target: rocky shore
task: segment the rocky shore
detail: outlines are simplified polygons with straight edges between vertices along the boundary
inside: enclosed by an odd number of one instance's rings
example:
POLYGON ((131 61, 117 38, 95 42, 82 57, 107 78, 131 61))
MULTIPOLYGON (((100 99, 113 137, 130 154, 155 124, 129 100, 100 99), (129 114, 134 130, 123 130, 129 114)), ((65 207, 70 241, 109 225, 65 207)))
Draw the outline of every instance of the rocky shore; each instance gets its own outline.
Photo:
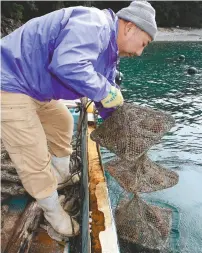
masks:
POLYGON ((202 29, 192 28, 158 28, 158 31, 155 41, 202 41, 202 29))

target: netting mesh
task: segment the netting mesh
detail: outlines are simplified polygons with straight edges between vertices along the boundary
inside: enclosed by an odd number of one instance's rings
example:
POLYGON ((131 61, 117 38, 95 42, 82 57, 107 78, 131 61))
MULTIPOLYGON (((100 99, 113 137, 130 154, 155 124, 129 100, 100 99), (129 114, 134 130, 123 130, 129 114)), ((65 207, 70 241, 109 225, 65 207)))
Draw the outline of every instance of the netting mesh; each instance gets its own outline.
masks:
POLYGON ((118 233, 121 238, 126 240, 140 245, 146 248, 151 249, 156 249, 161 250, 165 248, 167 243, 171 225, 171 214, 172 216, 171 210, 147 204, 146 202, 142 200, 135 194, 133 199, 127 202, 123 201, 120 202, 120 207, 117 208, 115 215, 117 226, 118 233))
POLYGON ((135 162, 129 162, 118 158, 112 161, 105 164, 105 169, 109 171, 110 173, 126 191, 133 192, 133 193, 140 192, 151 192, 171 187, 177 184, 178 180, 178 175, 173 171, 166 170, 163 166, 157 164, 151 161, 147 155, 144 154, 138 158, 137 158, 135 162))
POLYGON ((138 246, 142 250, 134 252, 164 252, 166 248, 170 232, 172 220, 172 210, 148 204, 139 197, 137 193, 146 192, 152 192, 174 186, 178 181, 178 176, 174 171, 168 170, 160 165, 155 163, 148 158, 147 152, 153 145, 158 143, 163 136, 174 124, 174 120, 172 116, 161 111, 157 111, 150 108, 125 103, 122 107, 118 108, 115 112, 91 133, 91 138, 99 144, 117 155, 115 159, 105 164, 105 168, 126 192, 130 193, 130 199, 128 194, 123 194, 122 199, 116 207, 114 212, 118 234, 120 239, 124 241, 138 246))
POLYGON ((168 114, 163 113, 165 112, 157 111, 152 109, 131 104, 126 103, 121 107, 120 107, 114 112, 112 116, 105 120, 96 130, 91 133, 91 138, 102 146, 106 147, 108 149, 124 160, 135 161, 142 153, 146 151, 159 141, 162 137, 174 124, 174 119, 168 114))

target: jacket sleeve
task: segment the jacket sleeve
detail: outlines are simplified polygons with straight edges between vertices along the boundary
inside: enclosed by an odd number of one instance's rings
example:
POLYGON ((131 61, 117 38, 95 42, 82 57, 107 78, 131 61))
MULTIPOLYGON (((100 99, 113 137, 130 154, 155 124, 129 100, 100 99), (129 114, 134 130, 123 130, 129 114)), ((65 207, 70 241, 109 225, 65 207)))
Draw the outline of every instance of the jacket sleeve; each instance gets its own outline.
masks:
MULTIPOLYGON (((116 107, 110 108, 105 108, 103 107, 101 102, 95 102, 95 105, 97 109, 99 114, 104 120, 111 116, 112 114, 116 109, 116 107)), ((120 89, 120 86, 115 83, 116 71, 116 67, 115 65, 111 72, 108 79, 112 85, 119 89, 120 89)))
POLYGON ((69 20, 65 28, 61 32, 56 42, 56 45, 51 62, 48 67, 49 71, 60 79, 64 85, 66 85, 82 95, 87 97, 95 101, 100 101, 109 94, 111 83, 102 75, 95 71, 94 67, 98 57, 101 52, 106 49, 110 38, 110 27, 102 22, 93 14, 89 12, 88 14, 72 15, 69 20))

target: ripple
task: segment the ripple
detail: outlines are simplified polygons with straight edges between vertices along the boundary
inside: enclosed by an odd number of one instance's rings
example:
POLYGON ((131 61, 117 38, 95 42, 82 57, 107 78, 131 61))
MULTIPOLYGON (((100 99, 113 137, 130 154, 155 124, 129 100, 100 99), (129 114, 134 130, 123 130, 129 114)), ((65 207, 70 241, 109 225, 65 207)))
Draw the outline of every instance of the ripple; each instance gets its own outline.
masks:
MULTIPOLYGON (((200 238, 202 238, 202 226, 201 222, 196 222, 201 219, 202 209, 201 189, 202 175, 202 66, 201 62, 202 56, 202 43, 192 42, 186 43, 164 43, 153 43, 147 48, 142 56, 134 59, 121 59, 120 71, 124 73, 123 90, 124 99, 128 102, 146 106, 157 109, 163 110, 172 114, 176 121, 176 125, 165 135, 160 143, 156 145, 149 151, 149 155, 154 161, 178 172, 180 176, 179 184, 172 188, 154 193, 146 196, 151 201, 157 201, 162 204, 166 203, 176 208, 174 221, 175 225, 179 223, 179 227, 173 227, 171 237, 175 243, 172 248, 172 252, 185 252, 199 253, 201 249, 200 238), (191 66, 197 67, 198 74, 192 75, 187 75, 187 69, 191 66), (177 58, 181 54, 185 55, 185 62, 179 62, 177 58), (176 245, 180 245, 180 251, 176 245)), ((117 200, 124 196, 123 191, 108 174, 108 180, 111 197, 115 196, 113 200, 113 206, 117 205, 117 200), (110 181, 112 186, 110 189, 110 181), (120 190, 115 191, 116 188, 120 190)), ((114 158, 114 155, 104 150, 103 155, 104 162, 114 158)))

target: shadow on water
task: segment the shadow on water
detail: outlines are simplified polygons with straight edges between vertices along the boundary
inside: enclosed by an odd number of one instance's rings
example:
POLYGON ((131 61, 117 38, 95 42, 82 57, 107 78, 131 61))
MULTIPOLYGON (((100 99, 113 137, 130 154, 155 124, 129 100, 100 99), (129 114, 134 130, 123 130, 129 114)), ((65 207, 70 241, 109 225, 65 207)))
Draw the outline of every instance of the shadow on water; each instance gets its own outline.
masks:
MULTIPOLYGON (((170 247, 169 252, 178 253, 197 253, 201 252, 202 242, 202 200, 201 196, 202 188, 202 108, 202 42, 180 42, 170 43, 157 42, 151 44, 145 51, 143 55, 134 59, 125 58, 121 60, 120 70, 124 74, 124 78, 122 90, 124 97, 127 102, 135 103, 166 111, 172 114, 176 121, 176 125, 172 128, 170 132, 164 136, 161 142, 150 150, 149 154, 152 160, 165 166, 166 168, 175 170, 179 175, 179 183, 174 187, 153 193, 142 195, 146 200, 160 206, 169 207, 173 210, 173 224, 170 239, 170 247), (187 74, 187 69, 191 66, 197 68, 198 73, 194 75, 187 74), (178 60, 179 55, 184 55, 186 60, 182 61, 178 60)), ((115 208, 119 200, 127 194, 108 173, 106 173, 112 204, 112 208, 115 208)), ((137 246, 120 241, 123 253, 127 245, 128 252, 139 252, 137 246)), ((103 156, 104 163, 113 158, 114 155, 104 149, 103 156)))

